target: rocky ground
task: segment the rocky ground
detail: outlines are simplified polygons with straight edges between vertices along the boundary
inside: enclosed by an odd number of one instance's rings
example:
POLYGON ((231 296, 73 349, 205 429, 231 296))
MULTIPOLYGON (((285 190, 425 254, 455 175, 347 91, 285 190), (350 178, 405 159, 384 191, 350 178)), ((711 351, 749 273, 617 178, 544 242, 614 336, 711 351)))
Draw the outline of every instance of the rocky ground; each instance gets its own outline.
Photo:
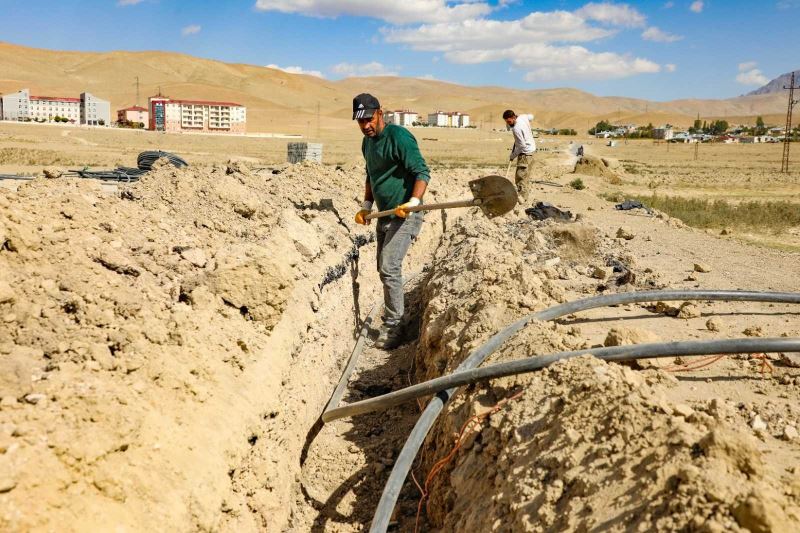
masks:
MULTIPOLYGON (((331 392, 362 320, 380 295, 369 229, 351 224, 363 180, 360 165, 340 167, 313 165, 259 167, 235 162, 183 169, 164 166, 110 195, 96 183, 67 178, 39 179, 0 193, 0 525, 5 530, 150 530, 155 529, 248 531, 313 530, 360 531, 368 524, 386 477, 422 403, 326 425, 310 445, 305 440, 331 392), (309 459, 299 466, 304 445, 309 459)), ((800 488, 797 475, 800 372, 787 363, 744 356, 724 358, 702 369, 681 373, 683 361, 657 361, 654 369, 608 364, 584 356, 541 372, 464 389, 442 415, 415 466, 415 478, 427 496, 409 479, 395 517, 399 530, 545 530, 584 529, 789 531, 798 528, 800 488), (457 448, 438 474, 430 475, 433 464, 452 451, 457 448), (458 442, 453 435, 477 415, 458 442)), ((430 215, 408 259, 406 273, 418 273, 407 286, 409 343, 393 352, 366 349, 344 401, 373 396, 451 371, 475 347, 516 318, 557 303, 605 292, 674 287, 794 291, 800 268, 796 256, 691 229, 665 215, 618 211, 596 195, 623 167, 574 174, 575 157, 556 151, 541 154, 518 210, 491 222, 476 210, 430 215), (534 221, 524 210, 540 199, 573 212, 578 222, 534 221), (567 183, 578 176, 589 186, 583 192, 534 181, 567 183)), ((703 303, 684 306, 674 308, 632 305, 580 313, 553 324, 533 324, 492 357, 494 361, 599 345, 675 339, 800 335, 799 312, 788 305, 703 303)), ((461 197, 467 180, 498 169, 438 170, 428 201, 461 197)))

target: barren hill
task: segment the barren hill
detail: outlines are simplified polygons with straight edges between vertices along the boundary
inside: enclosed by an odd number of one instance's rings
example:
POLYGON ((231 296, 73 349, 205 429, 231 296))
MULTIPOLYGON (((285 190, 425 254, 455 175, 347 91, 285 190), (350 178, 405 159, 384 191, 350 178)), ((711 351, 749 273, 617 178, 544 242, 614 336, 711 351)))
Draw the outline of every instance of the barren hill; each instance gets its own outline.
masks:
MULTIPOLYGON (((763 86, 749 93, 748 96, 755 95, 771 94, 775 93, 782 94, 785 86, 789 86, 791 79, 792 72, 783 74, 772 80, 763 86)), ((794 71, 795 77, 800 79, 800 69, 794 71)))
POLYGON ((411 108, 423 115, 438 109, 463 111, 472 114, 474 124, 483 127, 499 127, 501 111, 509 107, 537 114, 537 123, 545 127, 571 127, 582 129, 602 118, 618 122, 689 124, 698 113, 704 117, 736 116, 748 120, 756 116, 782 113, 785 103, 782 94, 753 95, 724 100, 682 100, 658 102, 622 97, 600 97, 574 89, 522 90, 490 86, 472 87, 432 80, 394 77, 349 78, 341 81, 332 81, 251 65, 225 63, 172 52, 132 52, 120 51, 96 53, 46 50, 0 42, 0 92, 9 92, 28 87, 36 94, 73 96, 85 90, 111 101, 113 109, 136 103, 135 76, 139 77, 141 85, 140 104, 159 91, 172 97, 239 101, 248 107, 248 130, 306 133, 311 124, 316 124, 317 106, 323 119, 322 128, 348 128, 350 100, 354 94, 364 91, 376 93, 386 108, 411 108))

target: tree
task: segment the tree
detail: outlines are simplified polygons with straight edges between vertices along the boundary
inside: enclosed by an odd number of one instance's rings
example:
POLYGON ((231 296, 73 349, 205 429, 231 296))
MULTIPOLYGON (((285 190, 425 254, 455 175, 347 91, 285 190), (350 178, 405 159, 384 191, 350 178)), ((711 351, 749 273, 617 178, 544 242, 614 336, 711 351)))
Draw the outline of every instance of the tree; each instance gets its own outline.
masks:
POLYGON ((611 130, 612 126, 608 121, 602 120, 596 124, 594 128, 588 130, 589 135, 594 135, 597 133, 611 130))
POLYGON ((728 122, 724 120, 716 120, 709 125, 706 132, 715 135, 720 135, 726 132, 729 126, 728 122))
POLYGON ((754 135, 760 136, 765 134, 767 130, 766 129, 765 124, 762 117, 758 116, 756 120, 756 126, 754 131, 754 135))
POLYGON ((105 121, 103 119, 99 119, 101 120, 98 120, 98 125, 103 126, 105 125, 105 121))

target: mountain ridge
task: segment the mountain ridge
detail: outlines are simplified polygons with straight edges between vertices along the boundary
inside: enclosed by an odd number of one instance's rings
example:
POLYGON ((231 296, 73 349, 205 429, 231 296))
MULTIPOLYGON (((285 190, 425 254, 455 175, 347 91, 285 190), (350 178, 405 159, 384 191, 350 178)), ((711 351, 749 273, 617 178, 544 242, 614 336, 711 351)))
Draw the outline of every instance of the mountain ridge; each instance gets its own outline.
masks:
POLYGON ((777 93, 782 94, 785 86, 789 86, 793 71, 795 75, 795 87, 800 81, 800 69, 797 70, 788 72, 781 75, 768 82, 768 83, 757 89, 746 94, 745 96, 751 96, 777 93))
POLYGON ((307 129, 309 121, 316 121, 317 105, 326 129, 352 127, 348 111, 353 94, 373 92, 387 109, 411 108, 423 115, 440 109, 474 114, 472 123, 482 127, 501 127, 501 112, 506 108, 535 113, 537 125, 545 127, 573 127, 581 130, 601 119, 622 123, 635 120, 656 123, 669 119, 675 125, 689 125, 698 113, 705 118, 732 116, 745 117, 780 115, 785 107, 784 97, 776 93, 745 96, 721 100, 685 99, 661 102, 622 96, 597 96, 575 88, 541 89, 517 89, 494 86, 467 86, 444 81, 402 77, 347 78, 335 81, 302 74, 291 74, 277 69, 241 63, 228 63, 177 52, 145 51, 82 52, 40 49, 0 41, 0 72, 11 74, 0 79, 0 94, 29 87, 35 94, 70 96, 86 91, 111 101, 113 111, 136 103, 135 75, 140 79, 140 105, 146 104, 147 97, 158 92, 176 98, 189 98, 240 102, 248 107, 248 131, 301 132, 307 129))

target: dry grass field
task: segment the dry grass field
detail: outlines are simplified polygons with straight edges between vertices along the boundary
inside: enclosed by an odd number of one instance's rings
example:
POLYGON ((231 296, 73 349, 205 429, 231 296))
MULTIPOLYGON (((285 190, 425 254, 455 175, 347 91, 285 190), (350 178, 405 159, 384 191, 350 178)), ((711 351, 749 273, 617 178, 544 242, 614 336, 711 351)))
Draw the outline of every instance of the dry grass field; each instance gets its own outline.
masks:
MULTIPOLYGON (((686 144, 655 144, 651 141, 631 141, 612 148, 599 141, 587 146, 592 154, 618 159, 623 166, 619 179, 605 180, 601 185, 600 194, 609 199, 635 198, 658 210, 664 211, 691 226, 718 233, 723 230, 734 233, 742 239, 780 249, 800 251, 800 164, 791 165, 789 174, 779 173, 783 144, 701 144, 697 149, 697 160, 695 160, 695 146, 686 144)), ((794 145, 795 159, 800 158, 800 146, 794 145)))
MULTIPOLYGON (((714 229, 739 227, 752 239, 755 234, 762 235, 771 246, 782 247, 796 240, 797 216, 792 205, 800 203, 800 169, 796 163, 789 174, 779 173, 782 144, 701 144, 695 161, 695 145, 655 143, 645 140, 621 142, 612 148, 604 141, 580 136, 573 139, 585 145, 587 153, 618 160, 621 165, 613 179, 604 178, 590 188, 606 198, 635 197, 696 227, 714 229)), ((134 165, 140 151, 157 149, 177 153, 193 164, 221 164, 233 159, 264 166, 285 164, 287 142, 306 140, 324 143, 323 161, 328 164, 361 164, 360 133, 354 124, 349 127, 321 128, 319 137, 314 130, 310 138, 161 134, 152 132, 48 125, 0 123, 0 173, 37 174, 45 166, 100 169, 134 165)), ((414 128, 413 132, 431 166, 439 168, 479 168, 483 171, 506 174, 511 137, 507 132, 472 129, 414 128)), ((552 150, 562 148, 568 137, 539 137, 538 148, 552 150)))

